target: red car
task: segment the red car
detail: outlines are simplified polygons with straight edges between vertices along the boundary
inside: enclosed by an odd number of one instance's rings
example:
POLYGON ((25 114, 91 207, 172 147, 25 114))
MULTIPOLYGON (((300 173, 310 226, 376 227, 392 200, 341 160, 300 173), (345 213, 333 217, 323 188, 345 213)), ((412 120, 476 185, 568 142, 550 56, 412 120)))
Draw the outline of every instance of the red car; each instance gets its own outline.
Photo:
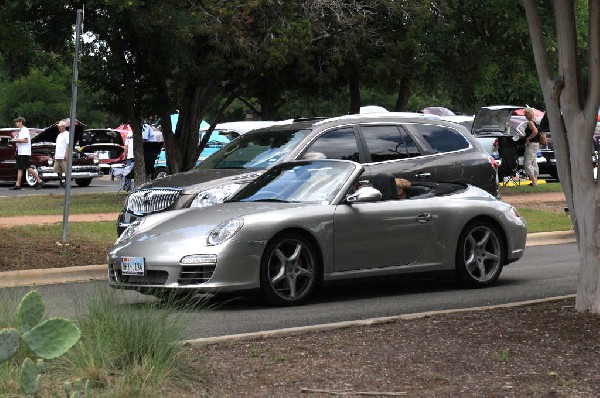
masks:
POLYGON ((109 174, 110 170, 110 165, 114 163, 124 163, 126 159, 126 154, 124 151, 124 147, 127 135, 126 131, 120 131, 112 129, 87 129, 83 131, 79 144, 81 150, 85 153, 92 153, 99 157, 100 167, 104 174, 109 174))

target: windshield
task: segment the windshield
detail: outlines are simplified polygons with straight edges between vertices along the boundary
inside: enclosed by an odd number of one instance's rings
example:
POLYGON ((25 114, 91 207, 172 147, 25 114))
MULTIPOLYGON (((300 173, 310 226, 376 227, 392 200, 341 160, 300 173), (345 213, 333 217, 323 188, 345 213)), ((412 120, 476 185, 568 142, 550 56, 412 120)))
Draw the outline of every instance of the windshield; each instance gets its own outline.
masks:
POLYGON ((287 131, 274 131, 262 132, 254 134, 250 133, 242 136, 228 144, 224 147, 206 159, 197 169, 228 169, 232 168, 253 169, 268 169, 274 165, 286 154, 296 147, 300 141, 306 137, 310 132, 310 130, 289 130, 287 131))
POLYGON ((231 198, 230 202, 252 202, 263 201, 267 202, 322 203, 330 203, 356 169, 355 163, 320 160, 318 161, 306 161, 285 163, 271 169, 247 186, 231 198))

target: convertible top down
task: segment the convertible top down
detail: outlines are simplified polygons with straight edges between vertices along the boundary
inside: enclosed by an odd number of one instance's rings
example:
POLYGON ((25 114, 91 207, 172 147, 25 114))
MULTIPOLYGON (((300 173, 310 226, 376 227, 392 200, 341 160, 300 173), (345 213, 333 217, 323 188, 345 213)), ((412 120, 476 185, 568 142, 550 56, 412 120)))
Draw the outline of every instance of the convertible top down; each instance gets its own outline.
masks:
POLYGON ((305 302, 324 281, 417 272, 449 271, 455 274, 457 280, 470 287, 486 287, 498 280, 503 266, 522 257, 525 247, 527 228, 516 209, 479 188, 459 183, 413 183, 406 199, 398 199, 394 176, 390 174, 375 175, 367 181, 361 178, 365 168, 359 163, 340 160, 313 160, 283 163, 268 170, 225 202, 213 206, 157 213, 137 220, 125 230, 109 252, 109 284, 116 288, 131 289, 161 297, 171 292, 202 293, 239 292, 257 290, 266 302, 277 305, 297 305, 305 302))

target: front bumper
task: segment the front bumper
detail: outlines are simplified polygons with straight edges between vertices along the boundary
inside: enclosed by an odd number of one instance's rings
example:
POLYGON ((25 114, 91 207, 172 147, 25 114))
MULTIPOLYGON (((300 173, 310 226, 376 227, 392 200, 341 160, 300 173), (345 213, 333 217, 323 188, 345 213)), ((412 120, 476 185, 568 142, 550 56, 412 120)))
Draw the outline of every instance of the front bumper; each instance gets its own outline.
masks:
POLYGON ((171 290, 191 290, 202 293, 237 292, 257 289, 260 285, 260 261, 263 247, 255 245, 239 245, 232 245, 231 249, 215 248, 205 248, 205 254, 215 254, 217 258, 216 263, 191 265, 183 265, 179 263, 180 256, 173 257, 156 255, 149 256, 146 251, 144 275, 124 275, 121 270, 120 254, 108 253, 108 272, 109 286, 120 289, 144 291, 148 289, 171 290))
MULTIPOLYGON (((79 179, 91 179, 101 177, 104 175, 98 166, 83 166, 81 167, 77 166, 72 168, 71 174, 71 178, 76 180, 79 179)), ((53 167, 49 167, 39 167, 37 171, 40 178, 45 181, 54 181, 59 180, 58 174, 54 171, 53 167)))

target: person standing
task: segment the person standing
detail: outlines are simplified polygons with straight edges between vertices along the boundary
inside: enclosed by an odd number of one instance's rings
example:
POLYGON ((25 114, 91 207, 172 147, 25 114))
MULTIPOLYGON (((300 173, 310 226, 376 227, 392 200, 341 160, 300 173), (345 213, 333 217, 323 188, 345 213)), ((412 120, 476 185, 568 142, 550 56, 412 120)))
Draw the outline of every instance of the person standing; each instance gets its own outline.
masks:
POLYGON ((124 147, 124 150, 126 158, 126 165, 128 166, 132 164, 134 160, 133 136, 133 132, 131 129, 127 134, 124 147))
POLYGON ((142 128, 142 136, 143 142, 153 142, 155 141, 154 136, 153 123, 152 125, 153 119, 151 116, 143 125, 142 128))
POLYGON ((42 188, 45 183, 40 178, 37 172, 30 163, 31 149, 31 139, 29 130, 25 125, 26 120, 22 117, 17 117, 14 122, 19 130, 18 136, 11 141, 16 143, 17 151, 16 165, 17 169, 17 179, 14 186, 9 188, 9 190, 20 190, 24 171, 28 170, 31 175, 36 179, 35 189, 38 190, 42 188))
POLYGON ((534 112, 532 108, 525 108, 525 114, 527 121, 527 126, 525 130, 526 141, 524 157, 524 163, 523 165, 526 175, 530 178, 531 182, 528 186, 537 186, 537 181, 539 173, 539 169, 537 163, 537 153, 539 150, 539 134, 534 112))
POLYGON ((66 178, 67 170, 67 166, 69 139, 69 132, 66 130, 67 124, 65 121, 60 121, 58 124, 59 135, 57 136, 56 143, 54 161, 54 170, 57 174, 59 179, 59 188, 65 188, 65 180, 63 180, 63 173, 66 178))

